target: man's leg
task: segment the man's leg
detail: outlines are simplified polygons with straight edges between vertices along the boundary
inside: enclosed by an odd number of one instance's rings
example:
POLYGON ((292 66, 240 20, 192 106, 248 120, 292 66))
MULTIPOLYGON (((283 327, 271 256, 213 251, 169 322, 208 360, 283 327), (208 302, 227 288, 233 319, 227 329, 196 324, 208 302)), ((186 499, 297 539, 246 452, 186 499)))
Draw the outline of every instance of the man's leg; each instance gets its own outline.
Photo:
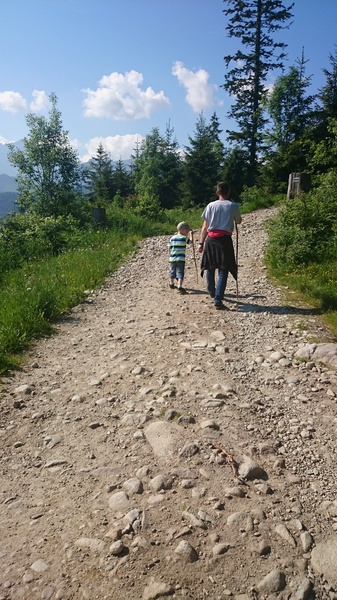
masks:
POLYGON ((214 298, 215 294, 215 270, 208 271, 207 269, 206 273, 206 277, 207 291, 209 295, 213 298, 214 298))
POLYGON ((214 305, 217 306, 221 305, 224 298, 224 294, 226 287, 228 275, 228 270, 226 269, 219 269, 218 274, 218 279, 215 291, 214 305))

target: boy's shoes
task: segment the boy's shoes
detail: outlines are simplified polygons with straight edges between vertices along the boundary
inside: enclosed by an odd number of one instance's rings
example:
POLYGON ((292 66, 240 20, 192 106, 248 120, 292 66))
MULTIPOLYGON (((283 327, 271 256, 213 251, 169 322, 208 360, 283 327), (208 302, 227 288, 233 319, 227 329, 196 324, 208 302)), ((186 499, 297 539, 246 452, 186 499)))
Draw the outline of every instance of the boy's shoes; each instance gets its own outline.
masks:
POLYGON ((169 285, 170 289, 175 289, 175 284, 174 283, 170 283, 169 285))
POLYGON ((179 287, 177 288, 179 293, 182 294, 187 294, 187 290, 186 289, 182 287, 179 287))

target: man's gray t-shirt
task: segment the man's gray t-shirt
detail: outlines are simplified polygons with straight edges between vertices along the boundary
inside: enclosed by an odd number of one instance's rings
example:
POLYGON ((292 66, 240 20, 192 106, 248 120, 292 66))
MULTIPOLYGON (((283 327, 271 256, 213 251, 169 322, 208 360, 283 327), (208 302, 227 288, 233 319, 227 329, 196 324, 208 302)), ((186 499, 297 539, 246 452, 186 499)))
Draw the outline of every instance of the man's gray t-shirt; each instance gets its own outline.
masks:
POLYGON ((234 229, 234 222, 240 221, 241 216, 238 204, 227 200, 217 200, 208 204, 201 216, 205 220, 208 222, 208 231, 213 230, 224 230, 232 233, 234 229))

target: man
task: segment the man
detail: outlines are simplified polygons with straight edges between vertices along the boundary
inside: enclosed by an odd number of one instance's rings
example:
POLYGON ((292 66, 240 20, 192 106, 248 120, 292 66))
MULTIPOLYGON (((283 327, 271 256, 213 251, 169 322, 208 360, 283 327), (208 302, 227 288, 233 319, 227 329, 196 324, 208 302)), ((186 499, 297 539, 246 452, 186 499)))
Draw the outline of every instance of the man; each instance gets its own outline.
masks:
POLYGON ((206 270, 206 276, 207 290, 209 294, 214 300, 215 309, 222 310, 226 308, 223 301, 229 271, 236 280, 237 276, 237 267, 235 259, 232 238, 235 223, 240 224, 242 220, 238 203, 229 201, 230 193, 230 188, 227 182, 220 182, 217 186, 216 193, 219 199, 208 204, 201 216, 204 220, 201 231, 200 240, 198 244, 198 251, 203 253, 201 264, 201 277, 206 270), (218 268, 218 278, 216 286, 215 284, 215 272, 218 268))

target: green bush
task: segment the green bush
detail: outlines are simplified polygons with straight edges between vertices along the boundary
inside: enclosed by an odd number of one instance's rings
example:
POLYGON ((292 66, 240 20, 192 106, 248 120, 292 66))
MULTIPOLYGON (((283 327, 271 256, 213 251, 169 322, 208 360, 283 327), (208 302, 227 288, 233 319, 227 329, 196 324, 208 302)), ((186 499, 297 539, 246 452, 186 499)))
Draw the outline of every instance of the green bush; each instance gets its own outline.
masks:
POLYGON ((76 221, 71 217, 41 217, 33 213, 27 214, 14 214, 3 221, 0 226, 0 278, 7 272, 20 267, 28 261, 32 261, 37 260, 47 255, 58 254, 66 248, 70 237, 74 235, 78 229, 76 221))
POLYGON ((296 198, 287 200, 277 217, 269 223, 269 240, 266 252, 266 258, 271 267, 281 272, 299 265, 306 265, 326 261, 328 257, 336 258, 337 234, 336 216, 337 212, 337 180, 327 177, 325 183, 319 188, 309 194, 300 194, 296 198))

